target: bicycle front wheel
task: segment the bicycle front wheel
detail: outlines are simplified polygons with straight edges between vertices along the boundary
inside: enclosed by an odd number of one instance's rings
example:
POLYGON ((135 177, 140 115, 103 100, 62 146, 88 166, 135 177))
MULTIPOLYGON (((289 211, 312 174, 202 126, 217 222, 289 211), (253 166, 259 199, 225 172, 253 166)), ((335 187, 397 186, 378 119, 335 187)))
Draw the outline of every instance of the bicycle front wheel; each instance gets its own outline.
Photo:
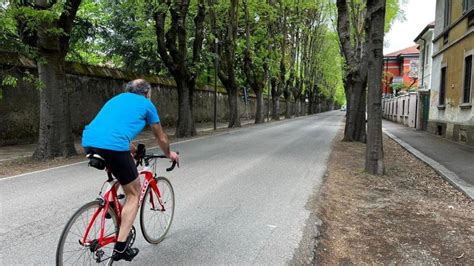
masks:
MULTIPOLYGON (((86 204, 77 210, 67 223, 61 235, 56 252, 56 265, 77 265, 106 264, 108 259, 112 255, 114 244, 115 243, 111 242, 103 246, 99 243, 101 224, 101 220, 104 208, 99 201, 94 201, 86 204), (88 227, 90 232, 85 236, 88 227)), ((116 215, 110 207, 105 220, 103 238, 117 237, 119 229, 116 215)))
POLYGON ((161 198, 161 205, 158 196, 154 191, 151 186, 148 186, 142 204, 140 212, 140 223, 142 232, 144 237, 149 243, 156 244, 162 241, 168 232, 172 222, 174 214, 175 203, 174 190, 169 180, 164 177, 158 177, 156 179, 161 198))

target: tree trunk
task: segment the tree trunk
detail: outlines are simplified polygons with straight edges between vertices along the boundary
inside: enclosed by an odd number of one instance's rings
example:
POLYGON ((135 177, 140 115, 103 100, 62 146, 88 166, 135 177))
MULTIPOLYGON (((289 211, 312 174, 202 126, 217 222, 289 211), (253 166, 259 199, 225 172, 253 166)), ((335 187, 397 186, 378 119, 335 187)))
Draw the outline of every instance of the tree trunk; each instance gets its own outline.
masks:
POLYGON ((234 88, 233 89, 227 90, 228 94, 229 115, 229 120, 228 127, 231 128, 239 127, 241 126, 240 121, 240 116, 238 102, 238 90, 236 84, 229 86, 234 88))
POLYGON ((219 52, 220 66, 219 77, 226 90, 228 95, 229 113, 229 119, 228 128, 241 127, 240 116, 238 105, 238 95, 239 97, 237 80, 235 70, 235 53, 239 12, 239 0, 230 0, 230 5, 228 10, 226 19, 227 27, 220 39, 221 39, 219 52))
POLYGON ((197 134, 192 113, 192 96, 189 84, 187 83, 185 78, 178 78, 175 80, 180 80, 177 82, 178 98, 178 121, 175 136, 179 138, 190 136, 195 136, 197 134))
POLYGON ((280 95, 278 85, 276 79, 272 79, 271 83, 271 87, 272 105, 272 120, 280 120, 280 100, 279 102, 280 95))
POLYGON ((68 100, 68 95, 66 87, 64 64, 62 56, 56 53, 42 55, 45 63, 38 62, 38 71, 39 79, 45 87, 40 89, 40 119, 38 145, 32 157, 39 160, 50 159, 59 156, 71 156, 77 154, 74 145, 74 140, 72 132, 68 100))
MULTIPOLYGON (((52 21, 44 21, 32 31, 37 39, 35 45, 41 57, 37 62, 39 79, 43 86, 40 90, 40 115, 38 145, 32 157, 39 160, 50 159, 59 156, 71 156, 77 154, 74 144, 74 138, 72 133, 68 94, 65 69, 65 57, 69 48, 69 37, 77 11, 81 3, 81 0, 72 0, 64 2, 63 11, 59 18, 52 21), (58 29, 62 30, 64 34, 59 36, 50 32, 58 29)), ((35 8, 49 11, 50 5, 45 1, 35 1, 35 8)), ((31 45, 27 41, 26 45, 31 45)))
POLYGON ((300 100, 300 116, 305 116, 306 114, 306 106, 305 97, 301 97, 300 100))
POLYGON ((246 0, 244 0, 243 3, 245 15, 246 46, 244 51, 243 70, 247 81, 250 86, 254 92, 256 96, 256 103, 255 124, 264 123, 263 108, 263 90, 268 74, 268 64, 266 63, 263 64, 263 69, 256 68, 254 64, 251 56, 250 35, 250 30, 249 11, 248 4, 246 0))
POLYGON ((257 90, 259 91, 255 91, 256 97, 256 108, 255 123, 257 124, 264 123, 263 104, 263 94, 262 90, 257 90))
POLYGON ((382 123, 382 109, 381 111, 383 55, 384 23, 386 3, 386 0, 367 0, 367 7, 368 13, 366 27, 366 34, 371 37, 368 47, 368 105, 367 141, 366 152, 366 161, 365 168, 368 173, 378 175, 384 175, 382 123))
POLYGON ((356 141, 364 143, 366 142, 366 81, 356 81, 358 82, 353 82, 351 90, 350 97, 348 104, 351 108, 347 110, 346 125, 343 141, 350 141, 348 142, 356 141))
POLYGON ((367 40, 364 45, 358 41, 354 43, 352 39, 353 36, 358 40, 362 39, 358 31, 350 31, 358 26, 358 22, 354 21, 352 26, 350 20, 351 16, 348 7, 347 0, 337 0, 338 18, 337 25, 339 38, 343 54, 346 61, 348 71, 345 82, 345 88, 347 100, 347 107, 346 122, 344 136, 344 141, 353 141, 366 142, 366 127, 365 123, 366 99, 367 67, 367 54, 366 50, 367 40))
POLYGON ((286 119, 290 119, 291 117, 291 109, 292 105, 290 97, 287 97, 289 98, 284 100, 286 100, 285 103, 286 103, 285 106, 285 117, 286 119))
POLYGON ((155 24, 155 30, 157 41, 157 49, 161 59, 164 64, 173 77, 177 85, 179 106, 178 109, 178 122, 176 132, 176 137, 186 137, 193 136, 197 134, 194 123, 192 111, 193 92, 195 87, 195 79, 199 74, 196 65, 200 62, 203 39, 205 11, 204 0, 197 1, 197 12, 194 18, 194 39, 192 43, 192 56, 188 55, 188 48, 187 44, 188 40, 187 23, 187 18, 190 2, 187 0, 175 0, 160 4, 160 7, 154 6, 153 16, 155 24), (171 20, 169 23, 169 27, 165 27, 166 15, 170 14, 171 20))

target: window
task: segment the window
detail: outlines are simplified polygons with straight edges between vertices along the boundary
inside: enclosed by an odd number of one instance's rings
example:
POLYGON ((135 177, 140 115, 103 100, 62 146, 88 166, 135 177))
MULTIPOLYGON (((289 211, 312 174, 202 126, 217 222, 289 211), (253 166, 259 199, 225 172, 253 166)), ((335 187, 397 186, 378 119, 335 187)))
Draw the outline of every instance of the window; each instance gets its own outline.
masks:
POLYGON ((448 27, 450 25, 451 11, 451 1, 453 0, 445 0, 444 17, 444 28, 448 27))
POLYGON ((468 27, 474 26, 474 14, 470 14, 468 17, 468 27))
POLYGON ((472 67, 473 57, 474 56, 470 55, 465 58, 464 84, 463 95, 463 103, 470 103, 471 98, 472 84, 472 67))
POLYGON ((466 12, 470 10, 470 9, 474 7, 474 0, 463 0, 463 11, 466 12))
POLYGON ((441 70, 441 79, 439 95, 439 104, 440 106, 444 106, 445 105, 445 101, 446 85, 446 67, 443 67, 441 70))

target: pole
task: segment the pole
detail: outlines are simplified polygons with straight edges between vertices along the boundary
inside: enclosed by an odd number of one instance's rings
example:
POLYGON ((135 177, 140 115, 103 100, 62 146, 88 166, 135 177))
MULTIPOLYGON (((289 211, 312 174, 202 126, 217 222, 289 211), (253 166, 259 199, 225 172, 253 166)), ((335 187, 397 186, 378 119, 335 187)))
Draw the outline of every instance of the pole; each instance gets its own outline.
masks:
POLYGON ((216 37, 215 42, 215 47, 216 55, 215 60, 214 87, 214 115, 213 119, 214 129, 215 131, 217 128, 217 81, 218 63, 218 40, 216 37))
POLYGON ((267 122, 270 122, 270 100, 271 86, 271 82, 267 82, 268 84, 267 83, 268 88, 267 93, 267 122))

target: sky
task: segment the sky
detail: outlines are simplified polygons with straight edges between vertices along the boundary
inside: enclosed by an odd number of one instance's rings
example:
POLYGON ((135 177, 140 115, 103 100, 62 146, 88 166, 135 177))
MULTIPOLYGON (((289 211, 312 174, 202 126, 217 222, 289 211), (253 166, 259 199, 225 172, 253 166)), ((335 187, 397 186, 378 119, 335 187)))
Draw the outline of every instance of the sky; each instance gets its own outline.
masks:
POLYGON ((400 0, 402 10, 404 10, 405 17, 405 21, 395 21, 392 26, 391 30, 385 35, 385 41, 384 54, 400 50, 416 44, 413 41, 418 35, 427 25, 435 20, 435 10, 436 0, 400 0))

